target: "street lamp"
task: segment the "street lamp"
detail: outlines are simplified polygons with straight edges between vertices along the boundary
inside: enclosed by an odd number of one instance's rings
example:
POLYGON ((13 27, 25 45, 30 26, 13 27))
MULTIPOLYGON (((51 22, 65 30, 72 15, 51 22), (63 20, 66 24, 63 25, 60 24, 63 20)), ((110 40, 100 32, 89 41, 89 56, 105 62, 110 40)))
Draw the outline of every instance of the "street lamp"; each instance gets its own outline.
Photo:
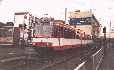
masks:
POLYGON ((24 39, 24 30, 25 30, 27 25, 25 23, 25 19, 26 21, 27 17, 28 16, 24 15, 23 26, 23 41, 24 39))

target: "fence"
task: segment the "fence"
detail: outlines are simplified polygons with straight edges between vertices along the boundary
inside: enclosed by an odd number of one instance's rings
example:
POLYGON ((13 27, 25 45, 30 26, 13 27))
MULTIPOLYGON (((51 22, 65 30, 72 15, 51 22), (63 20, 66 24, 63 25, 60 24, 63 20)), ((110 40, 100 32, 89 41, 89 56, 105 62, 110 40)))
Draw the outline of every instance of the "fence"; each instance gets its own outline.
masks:
POLYGON ((73 70, 98 70, 100 64, 103 58, 104 54, 104 50, 105 50, 103 46, 102 48, 99 49, 101 50, 99 50, 93 55, 89 58, 87 58, 89 59, 79 65, 76 69, 73 70))
POLYGON ((85 70, 86 69, 85 66, 86 61, 82 63, 75 69, 73 70, 85 70))

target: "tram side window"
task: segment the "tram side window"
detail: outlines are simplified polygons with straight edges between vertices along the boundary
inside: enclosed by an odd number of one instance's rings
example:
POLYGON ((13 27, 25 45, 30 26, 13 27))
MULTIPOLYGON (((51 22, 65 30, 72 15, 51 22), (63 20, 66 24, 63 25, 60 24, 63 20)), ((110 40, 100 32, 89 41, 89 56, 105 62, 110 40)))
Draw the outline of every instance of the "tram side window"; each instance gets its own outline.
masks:
POLYGON ((70 38, 70 31, 68 29, 67 34, 67 38, 70 38))
POLYGON ((54 28, 54 37, 56 38, 61 37, 61 32, 60 27, 56 26, 54 28))
POLYGON ((64 37, 67 38, 68 38, 68 31, 65 27, 64 32, 64 37))
POLYGON ((70 32, 68 34, 68 38, 72 38, 72 34, 71 30, 67 31, 70 32))
POLYGON ((64 37, 67 38, 72 38, 71 32, 72 33, 71 31, 65 28, 64 31, 64 37))

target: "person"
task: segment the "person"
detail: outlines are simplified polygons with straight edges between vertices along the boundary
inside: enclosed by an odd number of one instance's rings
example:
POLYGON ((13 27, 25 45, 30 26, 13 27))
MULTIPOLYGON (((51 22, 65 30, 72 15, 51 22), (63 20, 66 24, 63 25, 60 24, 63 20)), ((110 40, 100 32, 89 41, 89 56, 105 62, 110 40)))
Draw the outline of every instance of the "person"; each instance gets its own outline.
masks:
POLYGON ((30 30, 28 31, 28 35, 27 42, 28 40, 31 41, 31 34, 32 30, 30 30))
POLYGON ((76 34, 76 38, 79 39, 80 37, 80 29, 78 29, 76 34))

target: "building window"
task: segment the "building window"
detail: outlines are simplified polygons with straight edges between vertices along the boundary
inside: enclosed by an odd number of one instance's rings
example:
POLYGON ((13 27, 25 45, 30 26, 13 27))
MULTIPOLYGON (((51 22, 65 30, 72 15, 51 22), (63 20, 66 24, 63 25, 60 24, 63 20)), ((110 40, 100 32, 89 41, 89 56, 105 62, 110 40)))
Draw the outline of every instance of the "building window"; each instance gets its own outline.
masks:
POLYGON ((76 24, 80 24, 82 23, 78 23, 76 24))

